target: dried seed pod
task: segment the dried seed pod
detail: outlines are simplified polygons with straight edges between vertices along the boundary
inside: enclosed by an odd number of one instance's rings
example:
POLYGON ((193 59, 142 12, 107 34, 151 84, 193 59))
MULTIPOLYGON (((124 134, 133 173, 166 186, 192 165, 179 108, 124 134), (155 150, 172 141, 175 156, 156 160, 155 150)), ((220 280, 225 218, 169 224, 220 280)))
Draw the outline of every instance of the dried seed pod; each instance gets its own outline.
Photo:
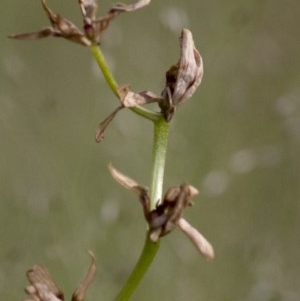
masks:
POLYGON ((166 73, 166 86, 162 94, 163 96, 163 100, 159 102, 160 107, 167 121, 171 120, 177 108, 188 100, 194 93, 201 82, 203 74, 203 64, 202 59, 198 51, 195 47, 192 34, 188 29, 183 29, 181 34, 180 41, 181 52, 179 60, 177 64, 172 66, 166 73))

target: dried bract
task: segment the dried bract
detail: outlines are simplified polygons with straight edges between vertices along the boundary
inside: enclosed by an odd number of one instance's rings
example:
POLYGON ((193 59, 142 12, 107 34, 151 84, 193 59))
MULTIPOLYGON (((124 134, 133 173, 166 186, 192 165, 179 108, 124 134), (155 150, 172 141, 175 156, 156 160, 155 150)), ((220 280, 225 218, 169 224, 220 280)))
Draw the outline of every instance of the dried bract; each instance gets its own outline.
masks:
POLYGON ((172 66, 166 73, 166 86, 163 92, 163 100, 159 104, 167 122, 171 120, 177 108, 188 100, 194 93, 201 82, 203 74, 203 64, 202 59, 198 51, 195 47, 192 34, 188 29, 183 29, 180 38, 180 45, 181 49, 180 58, 177 64, 172 66))
POLYGON ((100 38, 100 34, 107 28, 111 21, 122 13, 127 12, 132 12, 141 8, 145 6, 151 2, 151 0, 141 0, 133 4, 125 4, 121 3, 113 5, 109 11, 105 15, 98 19, 94 19, 94 13, 96 8, 93 2, 96 1, 80 1, 82 10, 84 17, 84 28, 86 35, 90 37, 94 42, 98 43, 100 38), (88 13, 90 11, 93 13, 88 13))

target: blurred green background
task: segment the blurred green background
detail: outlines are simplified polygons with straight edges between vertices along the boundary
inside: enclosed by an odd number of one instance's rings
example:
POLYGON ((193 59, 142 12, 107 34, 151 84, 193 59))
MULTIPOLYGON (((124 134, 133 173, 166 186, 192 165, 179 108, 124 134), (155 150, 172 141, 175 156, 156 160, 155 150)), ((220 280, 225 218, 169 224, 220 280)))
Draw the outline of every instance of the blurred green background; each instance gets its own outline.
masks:
MULTIPOLYGON (((159 254, 131 300, 197 300, 300 301, 300 159, 300 5, 298 0, 206 1, 157 1, 140 11, 120 16, 103 35, 102 48, 119 83, 130 83, 134 90, 151 90, 159 94, 163 87, 165 71, 178 60, 179 53, 178 38, 182 27, 190 28, 204 61, 205 70, 203 82, 191 101, 179 111, 172 123, 165 183, 165 187, 187 181, 201 190, 193 208, 186 211, 186 219, 196 227, 214 244, 216 260, 207 264, 182 233, 177 230, 163 240, 159 254)), ((8 34, 34 31, 49 25, 39 1, 3 1, 1 5, 0 51, 1 57, 0 82, 0 295, 3 300, 23 300, 23 289, 27 284, 24 272, 35 263, 46 265, 68 299, 86 270, 90 260, 84 250, 91 249, 96 255, 98 266, 98 278, 88 293, 87 300, 112 300, 128 276, 140 253, 144 239, 145 224, 136 196, 120 187, 110 177, 107 166, 110 161, 120 170, 144 184, 149 186, 151 159, 152 125, 129 111, 121 111, 109 128, 101 145, 94 142, 94 134, 98 125, 118 104, 105 83, 88 49, 61 39, 52 38, 31 42, 12 41, 6 38, 8 34)), ((77 1, 47 0, 50 7, 80 25, 81 19, 77 1)), ((107 0, 100 2, 99 14, 104 14, 113 2, 107 0)))

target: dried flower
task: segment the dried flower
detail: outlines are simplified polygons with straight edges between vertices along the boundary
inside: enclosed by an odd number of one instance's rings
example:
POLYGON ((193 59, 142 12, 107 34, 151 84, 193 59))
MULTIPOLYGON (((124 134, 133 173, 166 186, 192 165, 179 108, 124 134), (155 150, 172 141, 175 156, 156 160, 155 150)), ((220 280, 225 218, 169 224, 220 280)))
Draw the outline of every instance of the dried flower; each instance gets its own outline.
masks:
POLYGON ((102 121, 99 126, 96 132, 96 142, 101 142, 104 138, 104 133, 109 124, 121 109, 126 108, 136 107, 140 105, 156 102, 162 98, 149 91, 134 92, 129 89, 129 85, 125 85, 118 88, 118 95, 122 105, 119 106, 102 121))
POLYGON ((52 26, 41 29, 40 31, 8 36, 11 38, 25 40, 34 40, 51 36, 58 37, 62 37, 66 39, 80 44, 84 46, 89 46, 99 43, 100 35, 107 27, 112 19, 113 19, 123 12, 131 12, 141 8, 150 3, 151 0, 141 0, 131 5, 119 4, 113 5, 111 9, 100 19, 96 19, 97 8, 98 8, 97 0, 78 0, 83 17, 83 33, 70 21, 53 12, 46 4, 46 0, 41 0, 44 9, 52 26))
POLYGON ((198 194, 198 190, 194 187, 188 184, 184 183, 180 185, 169 188, 161 202, 158 202, 156 208, 150 211, 150 199, 147 189, 132 179, 118 171, 111 165, 109 165, 109 169, 114 179, 125 188, 133 191, 138 194, 145 218, 149 226, 150 239, 154 242, 158 241, 160 237, 165 236, 178 226, 188 237, 193 243, 201 254, 208 260, 214 259, 214 250, 210 243, 205 239, 203 235, 190 225, 186 220, 182 218, 183 211, 187 206, 191 206, 193 197, 198 194))
POLYGON ((116 109, 102 122, 100 124, 96 134, 96 141, 99 142, 104 138, 104 132, 109 124, 120 110, 126 107, 129 108, 151 103, 158 103, 164 118, 169 122, 173 117, 177 108, 191 98, 194 93, 201 82, 203 74, 203 64, 202 59, 194 44, 192 33, 187 29, 183 29, 181 35, 180 39, 181 53, 180 58, 177 64, 170 67, 170 68, 166 73, 166 84, 161 96, 149 91, 134 92, 130 90, 128 85, 119 87, 118 92, 119 98, 121 102, 121 106, 116 109))
POLYGON ((47 27, 37 32, 13 35, 10 36, 11 38, 25 40, 33 40, 48 37, 48 36, 61 37, 80 44, 86 46, 90 46, 91 42, 72 22, 67 19, 62 17, 58 14, 54 13, 46 4, 46 0, 42 0, 42 4, 44 9, 51 24, 51 27, 47 27))
POLYGON ((195 47, 192 34, 188 29, 183 29, 181 34, 180 41, 181 52, 179 61, 168 70, 166 74, 166 86, 163 92, 163 100, 158 103, 167 121, 171 120, 177 108, 188 100, 194 93, 201 82, 203 74, 203 62, 201 56, 195 47))
MULTIPOLYGON (((25 300, 27 301, 64 301, 64 294, 56 284, 53 279, 48 270, 44 267, 36 265, 26 272, 28 281, 30 282, 30 285, 26 287, 25 291, 29 296, 30 299, 25 300)), ((89 251, 88 253, 91 257, 91 263, 88 272, 84 278, 79 284, 72 297, 72 301, 84 301, 86 291, 95 278, 96 274, 96 268, 95 259, 93 253, 89 251)))

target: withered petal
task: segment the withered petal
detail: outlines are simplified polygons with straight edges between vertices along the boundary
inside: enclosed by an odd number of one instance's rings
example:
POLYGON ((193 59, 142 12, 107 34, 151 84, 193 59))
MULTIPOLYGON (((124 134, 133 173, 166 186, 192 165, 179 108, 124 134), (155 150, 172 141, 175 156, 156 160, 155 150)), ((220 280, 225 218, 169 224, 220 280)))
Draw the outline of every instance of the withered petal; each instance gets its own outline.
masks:
POLYGON ((42 5, 48 17, 53 28, 53 36, 62 37, 69 40, 80 44, 85 46, 89 46, 91 45, 91 41, 86 37, 83 34, 77 27, 77 26, 67 19, 62 17, 58 14, 54 13, 46 4, 46 0, 42 0, 42 5))
POLYGON ((150 199, 147 188, 144 187, 136 182, 136 181, 125 175, 120 172, 113 167, 112 164, 109 164, 109 169, 112 176, 120 185, 138 194, 140 203, 141 203, 143 210, 144 215, 146 220, 149 222, 149 217, 150 199))
POLYGON ((126 86, 121 86, 118 90, 119 97, 124 107, 135 107, 141 105, 157 102, 162 99, 161 98, 161 97, 150 91, 148 91, 134 92, 130 90, 128 85, 124 85, 126 86))
POLYGON ((95 19, 98 7, 98 1, 96 0, 79 0, 79 4, 82 12, 82 14, 85 19, 93 20, 95 19))
POLYGON ((119 111, 125 107, 122 105, 118 107, 109 115, 109 116, 105 118, 105 120, 100 123, 96 132, 96 136, 95 138, 98 143, 102 141, 104 138, 104 133, 106 129, 110 123, 114 118, 119 111))
POLYGON ((90 266, 87 273, 80 283, 79 284, 74 293, 72 297, 72 301, 84 301, 85 295, 88 288, 94 280, 96 276, 96 263, 94 254, 90 251, 88 251, 89 256, 90 254, 91 260, 90 266))
POLYGON ((199 53, 195 47, 193 39, 192 34, 188 29, 183 29, 182 31, 180 40, 181 44, 181 54, 179 64, 177 79, 172 97, 173 102, 178 105, 183 103, 192 96, 198 86, 201 82, 203 73, 203 64, 202 59, 199 53))
POLYGON ((147 191, 147 189, 141 185, 136 182, 136 181, 120 172, 111 165, 113 164, 109 164, 109 170, 112 176, 119 184, 127 189, 131 190, 139 194, 140 194, 141 190, 143 191, 147 191))
POLYGON ((195 46, 191 32, 187 29, 183 29, 180 38, 180 45, 181 51, 179 60, 177 64, 170 67, 170 68, 166 73, 166 85, 162 95, 164 99, 158 103, 166 120, 169 122, 172 118, 177 108, 188 100, 194 93, 201 82, 203 74, 203 64, 201 56, 195 46))
POLYGON ((142 8, 149 4, 152 1, 150 0, 140 0, 135 3, 131 4, 118 3, 113 6, 112 9, 117 10, 123 12, 131 12, 142 8))
POLYGON ((12 35, 7 36, 10 38, 24 40, 34 40, 48 37, 52 35, 53 35, 54 32, 52 28, 51 27, 47 27, 39 31, 35 32, 12 35))
POLYGON ((58 15, 53 12, 46 4, 46 1, 44 0, 42 0, 42 4, 43 8, 45 11, 48 17, 48 18, 53 26, 55 26, 57 21, 56 20, 58 15))
POLYGON ((48 270, 44 267, 38 265, 34 265, 31 269, 27 271, 27 276, 28 280, 32 285, 26 288, 28 289, 25 291, 31 295, 37 295, 41 301, 64 301, 64 295, 62 291, 58 287, 54 281, 48 270), (33 285, 34 289, 31 287, 33 285))
POLYGON ((204 256, 206 260, 210 260, 214 259, 214 250, 212 246, 202 234, 196 229, 189 224, 185 219, 181 218, 180 218, 178 222, 178 227, 185 233, 195 246, 200 253, 204 256))

